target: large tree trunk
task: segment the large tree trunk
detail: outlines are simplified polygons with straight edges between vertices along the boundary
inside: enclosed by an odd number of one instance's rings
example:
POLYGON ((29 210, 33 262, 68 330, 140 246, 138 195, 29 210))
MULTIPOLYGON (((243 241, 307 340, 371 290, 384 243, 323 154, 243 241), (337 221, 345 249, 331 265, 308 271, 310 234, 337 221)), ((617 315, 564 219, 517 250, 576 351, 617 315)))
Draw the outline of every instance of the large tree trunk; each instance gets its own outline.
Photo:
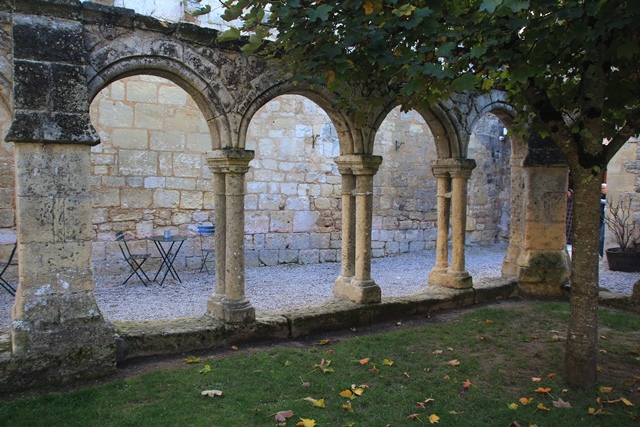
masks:
POLYGON ((574 213, 572 238, 573 246, 571 277, 571 309, 567 337, 565 359, 565 379, 571 386, 582 388, 593 386, 597 381, 597 375, 598 303, 599 256, 600 202, 602 175, 594 176, 591 168, 586 170, 579 167, 572 168, 574 179, 574 213))

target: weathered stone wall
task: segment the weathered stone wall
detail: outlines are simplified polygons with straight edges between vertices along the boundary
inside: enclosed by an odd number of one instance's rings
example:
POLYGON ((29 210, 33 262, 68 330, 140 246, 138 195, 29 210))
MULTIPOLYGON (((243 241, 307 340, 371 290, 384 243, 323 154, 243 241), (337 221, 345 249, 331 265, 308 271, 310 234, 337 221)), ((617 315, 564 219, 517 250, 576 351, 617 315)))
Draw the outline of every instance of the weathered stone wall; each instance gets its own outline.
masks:
MULTIPOLYGON (((629 197, 632 201, 632 212, 631 217, 635 225, 636 234, 640 239, 640 144, 637 139, 633 139, 625 144, 614 157, 607 168, 607 200, 617 202, 621 197, 625 198, 629 197)), ((612 232, 608 228, 605 232, 605 248, 618 247, 612 232)))
POLYGON ((511 198, 510 190, 511 170, 509 163, 511 156, 511 144, 509 139, 503 134, 504 126, 494 115, 487 114, 478 121, 472 134, 469 147, 468 156, 476 160, 477 166, 473 171, 469 182, 467 226, 467 239, 470 244, 488 245, 508 241, 509 235, 511 206, 510 202, 511 198))

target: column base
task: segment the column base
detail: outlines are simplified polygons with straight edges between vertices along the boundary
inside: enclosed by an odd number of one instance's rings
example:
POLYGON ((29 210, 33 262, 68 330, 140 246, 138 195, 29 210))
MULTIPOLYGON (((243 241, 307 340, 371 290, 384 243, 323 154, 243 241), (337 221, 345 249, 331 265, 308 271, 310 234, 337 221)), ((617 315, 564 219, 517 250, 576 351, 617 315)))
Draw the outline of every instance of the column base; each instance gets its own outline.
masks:
POLYGON ((371 279, 365 280, 348 277, 339 276, 334 283, 334 294, 336 297, 360 304, 366 304, 381 303, 381 288, 371 279))
POLYGON ((214 316, 220 319, 222 319, 224 315, 224 310, 222 305, 222 301, 225 295, 217 294, 213 294, 209 299, 207 303, 207 314, 214 316))
POLYGON ((429 273, 428 284, 431 285, 440 286, 455 289, 465 289, 472 288, 473 284, 472 278, 466 270, 460 271, 439 268, 435 268, 429 273))
POLYGON ((450 282, 449 287, 456 289, 467 289, 473 287, 473 282, 472 278, 469 273, 465 270, 459 271, 453 270, 449 270, 448 275, 450 278, 450 282))
POLYGON ((249 323, 255 321, 255 308, 251 306, 251 303, 245 298, 241 300, 229 300, 225 298, 221 301, 222 315, 218 317, 225 322, 232 323, 249 323))
POLYGON ((567 249, 555 251, 542 251, 524 250, 518 260, 518 270, 517 275, 518 287, 521 292, 526 295, 539 296, 563 296, 562 286, 569 282, 570 276, 570 261, 567 249))
POLYGON ((429 274, 428 279, 428 284, 438 286, 447 286, 448 280, 447 272, 447 268, 434 267, 429 274))

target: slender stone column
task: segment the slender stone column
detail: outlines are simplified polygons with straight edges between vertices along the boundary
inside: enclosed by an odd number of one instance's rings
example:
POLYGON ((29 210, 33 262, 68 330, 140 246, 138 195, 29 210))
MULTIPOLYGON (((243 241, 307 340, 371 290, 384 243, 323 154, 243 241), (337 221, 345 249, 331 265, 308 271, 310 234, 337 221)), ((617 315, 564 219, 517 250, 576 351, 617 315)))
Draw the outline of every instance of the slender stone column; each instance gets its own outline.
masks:
POLYGON ((446 274, 449 266, 448 257, 448 240, 451 205, 451 179, 447 170, 437 165, 436 161, 432 166, 432 171, 437 180, 437 227, 436 260, 435 265, 429 275, 428 283, 434 285, 446 285, 447 281, 446 274))
MULTIPOLYGON (((349 266, 343 268, 343 272, 354 273, 348 284, 337 280, 334 286, 334 295, 359 303, 376 303, 381 301, 381 292, 379 287, 371 277, 371 245, 373 210, 373 178, 383 160, 380 156, 366 155, 349 155, 340 157, 335 161, 342 165, 343 170, 348 168, 355 177, 355 215, 353 205, 353 197, 349 202, 349 216, 355 216, 355 265, 351 267, 354 258, 349 254, 347 260, 349 266)), ((350 238, 350 243, 348 249, 350 254, 353 249, 353 242, 350 238)), ((353 227, 353 221, 350 217, 349 227, 353 227)), ((353 179, 350 183, 353 187, 353 179)), ((350 236, 354 236, 350 231, 350 236)))
POLYGON ((452 181, 452 258, 450 267, 448 271, 450 278, 450 287, 459 289, 472 287, 472 279, 465 267, 465 248, 466 226, 467 194, 467 186, 472 170, 475 166, 475 161, 471 159, 460 159, 460 164, 451 171, 452 181))
POLYGON ((215 203, 215 224, 216 228, 215 241, 215 247, 216 251, 215 256, 216 286, 215 292, 208 301, 208 311, 217 317, 222 318, 223 312, 221 304, 226 292, 225 286, 226 254, 226 183, 225 174, 216 169, 212 168, 214 181, 215 203))
MULTIPOLYGON (((221 311, 218 315, 223 320, 230 323, 249 322, 255 320, 255 310, 245 296, 244 245, 244 177, 249 168, 248 164, 254 157, 254 151, 235 149, 214 150, 211 157, 207 159, 211 170, 215 173, 224 173, 224 192, 224 237, 218 236, 220 240, 224 238, 224 262, 225 267, 224 276, 224 295, 220 303, 221 311)), ((215 294, 209 305, 210 309, 216 306, 215 294)), ((216 191, 221 189, 221 183, 220 188, 216 187, 216 191)), ((217 242, 217 246, 223 244, 217 242)), ((213 310, 211 314, 217 314, 213 310)))
POLYGON ((350 168, 341 166, 338 161, 339 171, 342 175, 342 236, 341 265, 341 274, 336 280, 334 286, 334 293, 339 294, 339 290, 350 283, 351 279, 355 274, 355 240, 356 226, 355 228, 356 216, 355 207, 356 207, 354 194, 356 178, 352 173, 350 168))

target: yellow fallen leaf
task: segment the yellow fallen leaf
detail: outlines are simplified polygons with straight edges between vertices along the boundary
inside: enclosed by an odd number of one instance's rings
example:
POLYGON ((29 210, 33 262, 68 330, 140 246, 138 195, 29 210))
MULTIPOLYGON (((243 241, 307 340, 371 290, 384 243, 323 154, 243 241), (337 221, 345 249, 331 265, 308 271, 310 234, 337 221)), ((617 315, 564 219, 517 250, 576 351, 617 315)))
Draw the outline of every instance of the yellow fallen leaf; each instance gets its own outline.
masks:
POLYGON ((347 410, 349 412, 354 413, 353 407, 352 406, 351 401, 347 401, 346 403, 342 405, 342 408, 347 410))
POLYGON ((595 408, 589 407, 588 409, 588 413, 591 414, 595 414, 596 411, 595 408))
POLYGON ((385 358, 383 360, 383 365, 386 365, 391 366, 395 363, 392 360, 385 358))
POLYGON ((322 339, 324 340, 320 340, 319 343, 321 345, 325 345, 332 341, 328 339, 322 339))
POLYGON ((606 387, 602 386, 598 388, 601 393, 608 393, 612 392, 613 388, 611 387, 606 387))
POLYGON ((486 318, 485 323, 491 323, 493 322, 489 319, 487 319, 486 318))
POLYGON ((429 416, 429 420, 431 424, 438 423, 439 419, 439 418, 436 414, 432 414, 429 416))
POLYGON ((547 411, 549 411, 549 408, 545 407, 542 403, 540 403, 537 405, 537 409, 547 411))
POLYGON ((534 391, 537 393, 549 393, 551 390, 551 388, 544 388, 540 387, 534 391))
POLYGON ((627 406, 634 407, 632 406, 636 406, 634 404, 625 398, 623 397, 621 397, 621 401, 627 406))
POLYGON ((523 397, 519 399, 519 402, 523 405, 527 405, 533 401, 533 398, 529 398, 523 397))
POLYGON ((316 425, 315 420, 311 419, 309 419, 301 418, 301 421, 296 424, 297 427, 316 427, 316 425))
POLYGON ((234 351, 238 351, 238 347, 236 346, 231 346, 231 350, 234 351))
POLYGON ((183 360, 187 363, 200 363, 201 359, 194 356, 189 356, 183 360))
POLYGON ((222 395, 222 391, 216 390, 205 390, 201 392, 202 397, 203 396, 206 396, 211 397, 220 396, 222 395))
POLYGON ((460 362, 456 359, 454 359, 447 362, 445 363, 447 364, 455 367, 460 365, 460 362))
POLYGON ((518 403, 510 403, 508 406, 508 408, 514 410, 516 410, 520 407, 516 404, 518 403))
POLYGON ((326 407, 325 405, 324 398, 320 399, 315 399, 311 397, 307 397, 302 400, 310 402, 314 407, 324 408, 326 407))
POLYGON ((362 387, 357 387, 354 385, 352 385, 351 390, 353 394, 357 396, 361 396, 364 390, 362 387))
POLYGON ((341 392, 340 391, 339 395, 345 398, 348 398, 352 399, 354 395, 352 391, 350 390, 345 390, 341 392))

